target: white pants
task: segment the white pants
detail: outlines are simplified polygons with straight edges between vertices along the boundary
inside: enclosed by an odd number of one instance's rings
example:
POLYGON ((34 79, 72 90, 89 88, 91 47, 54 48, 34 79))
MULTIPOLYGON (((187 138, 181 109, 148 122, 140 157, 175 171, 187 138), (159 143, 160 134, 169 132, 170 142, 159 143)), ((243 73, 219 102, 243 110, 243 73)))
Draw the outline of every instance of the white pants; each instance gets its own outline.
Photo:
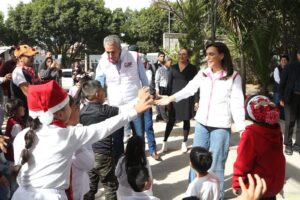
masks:
POLYGON ((19 187, 14 194, 12 198, 12 200, 68 200, 68 199, 64 190, 54 189, 25 189, 21 187, 19 187))

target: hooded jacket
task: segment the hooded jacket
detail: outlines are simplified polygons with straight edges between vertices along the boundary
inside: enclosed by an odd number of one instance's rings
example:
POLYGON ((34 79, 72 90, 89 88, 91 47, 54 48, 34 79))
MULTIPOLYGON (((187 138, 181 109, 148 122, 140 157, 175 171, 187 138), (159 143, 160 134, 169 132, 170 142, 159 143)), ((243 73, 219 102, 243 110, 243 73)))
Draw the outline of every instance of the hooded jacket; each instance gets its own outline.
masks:
POLYGON ((247 126, 241 138, 237 151, 237 158, 234 164, 234 171, 232 179, 232 187, 237 190, 240 189, 238 177, 242 177, 244 181, 247 179, 247 174, 250 173, 251 175, 258 174, 260 177, 265 179, 267 186, 267 190, 263 197, 272 197, 279 193, 282 189, 284 184, 285 174, 285 164, 286 166, 285 158, 283 154, 283 139, 281 130, 279 124, 277 124, 274 126, 264 126, 256 124, 251 125, 247 126))

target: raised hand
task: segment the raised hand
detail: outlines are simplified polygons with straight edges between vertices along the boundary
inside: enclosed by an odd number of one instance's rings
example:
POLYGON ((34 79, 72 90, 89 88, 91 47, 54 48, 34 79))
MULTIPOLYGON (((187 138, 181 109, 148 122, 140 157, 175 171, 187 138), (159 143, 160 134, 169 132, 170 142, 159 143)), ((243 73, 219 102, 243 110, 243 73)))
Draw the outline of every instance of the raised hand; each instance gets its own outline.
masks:
POLYGON ((152 106, 154 103, 153 97, 151 96, 149 92, 149 88, 147 87, 143 87, 145 88, 140 89, 138 93, 138 101, 134 108, 138 112, 136 113, 141 113, 152 107, 152 106))

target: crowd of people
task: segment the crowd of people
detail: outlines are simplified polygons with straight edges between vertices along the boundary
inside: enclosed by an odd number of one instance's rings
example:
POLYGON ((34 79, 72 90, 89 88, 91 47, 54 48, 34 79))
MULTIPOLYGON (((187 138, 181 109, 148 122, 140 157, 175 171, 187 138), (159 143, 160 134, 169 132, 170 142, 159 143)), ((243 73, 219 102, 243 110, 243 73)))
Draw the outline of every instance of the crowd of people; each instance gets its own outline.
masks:
MULTIPOLYGON (((82 69, 79 63, 74 64, 73 76, 74 86, 67 92, 60 86, 62 73, 60 66, 49 51, 37 73, 32 67, 36 50, 28 45, 21 45, 11 50, 11 59, 0 68, 0 82, 8 102, 4 105, 8 118, 5 132, 0 137, 0 147, 5 157, 0 157, 0 199, 73 200, 95 200, 100 182, 104 189, 104 195, 106 200, 158 199, 152 190, 154 176, 146 155, 145 140, 146 135, 150 158, 163 162, 159 152, 168 152, 168 139, 176 122, 183 121, 183 138, 181 148, 182 153, 188 153, 187 142, 190 129, 190 121, 193 117, 196 122, 193 144, 190 154, 190 164, 189 181, 184 199, 202 199, 213 200, 224 199, 224 178, 225 164, 228 156, 232 125, 240 135, 240 141, 237 151, 237 158, 233 166, 232 187, 233 193, 243 200, 254 200, 258 199, 273 200, 284 187, 286 161, 283 152, 290 156, 295 151, 300 152, 300 65, 300 48, 297 55, 299 60, 288 64, 289 58, 285 55, 280 57, 280 65, 274 70, 274 103, 268 97, 261 95, 249 96, 246 101, 243 93, 241 76, 234 69, 229 49, 224 43, 216 42, 208 44, 205 49, 207 66, 199 71, 190 62, 190 51, 186 48, 179 48, 177 64, 173 64, 173 59, 162 51, 158 53, 157 62, 151 65, 135 44, 127 49, 121 48, 121 39, 115 35, 108 35, 103 42, 104 51, 95 72, 95 77, 87 75, 82 69), (153 109, 156 105, 156 121, 163 120, 166 125, 163 143, 161 151, 157 149, 153 124, 153 109), (127 142, 126 149, 124 143, 124 133, 126 124, 130 128, 132 135, 127 142), (285 119, 284 141, 279 122, 280 117, 285 119), (292 142, 293 128, 297 121, 296 142, 292 142), (245 119, 252 121, 251 125, 245 126, 245 119)), ((2 108, 0 123, 4 118, 4 112, 2 108)))

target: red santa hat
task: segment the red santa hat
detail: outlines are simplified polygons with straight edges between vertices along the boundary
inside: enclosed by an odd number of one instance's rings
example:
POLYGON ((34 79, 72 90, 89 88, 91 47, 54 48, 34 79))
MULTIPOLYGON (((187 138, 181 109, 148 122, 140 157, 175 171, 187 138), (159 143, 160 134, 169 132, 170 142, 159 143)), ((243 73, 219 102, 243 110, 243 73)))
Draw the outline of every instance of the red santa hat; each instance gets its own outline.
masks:
POLYGON ((53 113, 54 113, 60 110, 65 107, 68 103, 69 102, 69 98, 67 94, 57 83, 57 82, 52 80, 44 84, 38 85, 29 85, 28 89, 28 93, 27 97, 28 103, 29 114, 33 119, 38 118, 42 124, 49 125, 53 120, 53 113))

